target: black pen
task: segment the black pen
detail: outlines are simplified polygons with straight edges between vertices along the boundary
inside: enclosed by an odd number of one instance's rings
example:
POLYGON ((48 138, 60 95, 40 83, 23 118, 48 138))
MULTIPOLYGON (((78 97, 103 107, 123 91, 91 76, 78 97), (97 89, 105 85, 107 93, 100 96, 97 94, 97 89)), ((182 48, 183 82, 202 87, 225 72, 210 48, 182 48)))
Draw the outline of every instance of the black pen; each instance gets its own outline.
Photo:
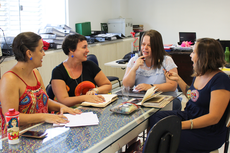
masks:
POLYGON ((163 65, 162 63, 163 70, 164 68, 166 72, 168 72, 164 66, 163 65))

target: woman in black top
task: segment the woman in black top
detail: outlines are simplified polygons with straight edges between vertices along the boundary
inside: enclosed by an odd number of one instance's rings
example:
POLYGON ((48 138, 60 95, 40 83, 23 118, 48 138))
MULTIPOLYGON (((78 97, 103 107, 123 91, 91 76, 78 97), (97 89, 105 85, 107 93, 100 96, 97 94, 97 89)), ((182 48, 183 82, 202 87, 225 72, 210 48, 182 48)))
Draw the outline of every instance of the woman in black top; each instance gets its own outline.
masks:
POLYGON ((63 52, 69 57, 65 61, 60 64, 53 69, 52 74, 51 83, 54 94, 58 101, 68 106, 73 106, 80 103, 85 101, 98 103, 104 101, 103 97, 96 94, 105 94, 111 91, 112 87, 110 82, 105 75, 97 65, 91 61, 87 61, 87 54, 89 53, 87 41, 84 36, 77 34, 73 34, 75 35, 70 35, 66 37, 62 45, 63 52))

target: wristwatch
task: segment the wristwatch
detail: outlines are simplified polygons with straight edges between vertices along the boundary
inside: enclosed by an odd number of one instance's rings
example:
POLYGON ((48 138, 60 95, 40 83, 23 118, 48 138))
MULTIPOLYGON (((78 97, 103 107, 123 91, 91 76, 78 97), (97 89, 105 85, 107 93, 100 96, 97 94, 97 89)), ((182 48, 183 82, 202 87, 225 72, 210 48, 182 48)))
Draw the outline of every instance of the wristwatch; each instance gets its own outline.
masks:
POLYGON ((151 84, 149 84, 153 87, 155 85, 151 84))

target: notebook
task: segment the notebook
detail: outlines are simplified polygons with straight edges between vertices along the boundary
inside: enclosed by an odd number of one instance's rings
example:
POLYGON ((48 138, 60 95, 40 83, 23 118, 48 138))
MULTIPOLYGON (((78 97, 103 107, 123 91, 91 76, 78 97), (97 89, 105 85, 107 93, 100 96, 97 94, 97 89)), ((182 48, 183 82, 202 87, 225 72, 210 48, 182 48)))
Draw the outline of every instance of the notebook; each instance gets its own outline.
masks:
MULTIPOLYGON (((134 89, 130 89, 129 93, 129 97, 143 98, 146 92, 146 91, 137 92, 132 90, 134 89)), ((118 95, 118 96, 122 96, 122 92, 123 91, 119 90, 116 92, 114 93, 118 95)))

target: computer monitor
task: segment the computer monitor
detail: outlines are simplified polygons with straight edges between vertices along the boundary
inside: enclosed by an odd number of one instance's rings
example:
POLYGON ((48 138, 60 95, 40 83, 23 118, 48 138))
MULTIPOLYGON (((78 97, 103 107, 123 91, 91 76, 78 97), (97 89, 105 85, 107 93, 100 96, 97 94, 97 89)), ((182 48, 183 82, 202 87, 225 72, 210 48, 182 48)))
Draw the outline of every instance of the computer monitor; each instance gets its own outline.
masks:
POLYGON ((194 45, 194 43, 196 40, 196 32, 179 32, 179 43, 182 43, 184 41, 191 41, 194 45))
POLYGON ((227 46, 228 47, 230 48, 230 40, 219 40, 219 41, 222 46, 224 51, 225 51, 227 46))

